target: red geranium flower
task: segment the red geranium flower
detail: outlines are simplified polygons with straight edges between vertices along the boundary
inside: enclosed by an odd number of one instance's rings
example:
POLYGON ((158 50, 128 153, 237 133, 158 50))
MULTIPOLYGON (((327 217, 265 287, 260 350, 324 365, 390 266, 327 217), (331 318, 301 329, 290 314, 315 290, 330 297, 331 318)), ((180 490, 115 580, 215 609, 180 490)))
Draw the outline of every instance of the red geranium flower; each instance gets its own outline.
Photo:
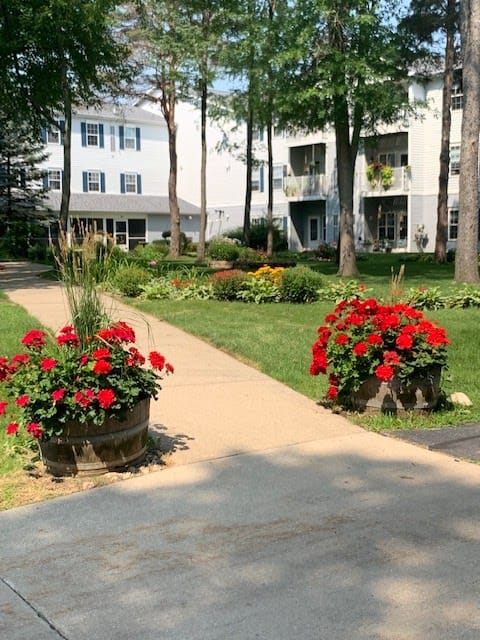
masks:
POLYGON ((364 342, 360 342, 353 346, 353 353, 357 356, 364 356, 368 351, 368 347, 366 343, 364 342))
POLYGON ((73 332, 68 333, 63 333, 57 337, 57 343, 61 346, 68 346, 70 345, 75 347, 79 347, 79 340, 77 334, 73 332))
POLYGON ((91 403, 95 396, 95 394, 89 389, 85 389, 82 393, 82 391, 75 392, 74 399, 76 403, 81 405, 84 407, 88 407, 91 403))
POLYGON ((367 343, 371 345, 377 345, 379 346, 383 344, 383 340, 381 336, 373 333, 374 334, 370 334, 367 338, 367 343))
POLYGON ((167 362, 165 365, 166 370, 170 373, 174 373, 174 367, 171 363, 167 362))
POLYGON ((152 351, 149 355, 149 359, 152 366, 156 369, 161 370, 165 365, 165 357, 156 351, 152 351))
POLYGON ((94 365, 93 368, 94 373, 98 375, 105 375, 111 372, 112 369, 112 365, 106 360, 97 360, 94 365))
POLYGON ((436 347, 441 345, 445 345, 450 343, 449 339, 447 338, 445 330, 441 328, 435 328, 430 331, 427 335, 426 341, 429 344, 436 347))
POLYGON ((15 404, 20 407, 24 407, 29 403, 30 399, 31 398, 27 395, 25 394, 20 396, 15 400, 15 404))
POLYGON ((318 351, 314 356, 310 368, 310 375, 319 375, 319 373, 325 374, 327 370, 328 364, 327 356, 325 351, 318 351))
POLYGON ((404 350, 410 349, 413 345, 413 339, 410 335, 406 334, 400 334, 396 339, 395 343, 396 345, 399 349, 404 350))
POLYGON ((394 375, 394 371, 392 367, 387 365, 380 365, 376 368, 375 373, 376 377, 382 381, 387 381, 392 379, 394 375))
POLYGON ((4 401, 3 401, 1 402, 0 403, 0 416, 2 416, 5 414, 5 410, 8 405, 8 402, 4 401))
POLYGON ((62 400, 65 395, 66 392, 65 389, 61 388, 61 389, 54 390, 52 393, 52 398, 53 402, 57 402, 61 400, 62 400))
POLYGON ((333 401, 337 398, 338 394, 338 388, 335 386, 330 386, 327 391, 326 396, 329 400, 333 401))
POLYGON ((56 362, 58 361, 53 358, 44 358, 41 362, 41 367, 43 371, 48 371, 54 368, 55 368, 58 363, 56 362))
POLYGON ((348 344, 350 340, 348 336, 346 334, 340 333, 335 339, 335 344, 340 345, 344 345, 348 344))
POLYGON ((95 350, 92 355, 94 359, 99 360, 103 359, 107 359, 111 357, 111 353, 110 349, 106 348, 100 348, 96 350, 95 350))
POLYGON ((383 356, 384 364, 393 365, 397 365, 400 361, 400 359, 396 351, 384 351, 383 356))
POLYGON ((145 362, 145 358, 139 351, 136 347, 132 346, 128 350, 131 355, 126 362, 128 366, 142 366, 145 362))
POLYGON ((35 348, 33 349, 39 348, 46 344, 45 336, 46 338, 47 334, 43 331, 34 329, 30 331, 22 338, 21 343, 28 347, 35 348))
POLYGON ((43 431, 41 426, 40 424, 35 422, 32 422, 28 424, 27 423, 26 428, 27 432, 31 434, 35 439, 40 439, 42 435, 43 431))
POLYGON ((7 435, 12 435, 16 434, 19 428, 19 424, 15 422, 11 422, 7 425, 6 430, 7 435))
POLYGON ((97 397, 100 407, 104 409, 108 409, 114 403, 115 399, 115 392, 111 389, 103 389, 98 392, 97 397))
POLYGON ((17 354, 12 357, 12 363, 13 365, 20 364, 26 364, 30 361, 30 356, 27 354, 17 354))

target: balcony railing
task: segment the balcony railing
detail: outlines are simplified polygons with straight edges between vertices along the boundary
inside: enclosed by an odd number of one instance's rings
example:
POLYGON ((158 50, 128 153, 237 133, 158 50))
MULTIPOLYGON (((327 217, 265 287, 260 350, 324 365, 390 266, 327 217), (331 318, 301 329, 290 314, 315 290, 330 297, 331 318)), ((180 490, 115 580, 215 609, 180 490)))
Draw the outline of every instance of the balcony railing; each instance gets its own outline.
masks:
POLYGON ((390 184, 384 184, 379 174, 375 179, 376 180, 369 181, 365 174, 362 179, 362 191, 377 195, 381 192, 382 193, 390 191, 401 192, 406 192, 410 190, 411 178, 411 172, 410 167, 397 167, 392 169, 392 179, 390 184))
POLYGON ((292 198, 314 196, 323 196, 325 193, 325 174, 317 174, 319 175, 289 176, 284 179, 284 186, 283 186, 286 197, 292 198))

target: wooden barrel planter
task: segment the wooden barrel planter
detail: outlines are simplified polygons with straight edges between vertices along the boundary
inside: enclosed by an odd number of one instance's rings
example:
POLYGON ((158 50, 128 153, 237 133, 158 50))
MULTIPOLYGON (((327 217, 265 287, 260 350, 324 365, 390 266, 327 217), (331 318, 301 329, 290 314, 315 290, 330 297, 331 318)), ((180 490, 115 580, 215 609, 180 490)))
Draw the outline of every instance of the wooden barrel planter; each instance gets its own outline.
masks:
POLYGON ((351 407, 359 412, 400 414, 411 411, 428 412, 435 408, 440 394, 441 367, 437 367, 431 370, 425 377, 414 380, 407 386, 396 377, 386 383, 373 376, 367 379, 358 390, 351 393, 351 407))
POLYGON ((125 420, 107 419, 102 425, 86 424, 75 422, 67 423, 63 436, 52 438, 46 441, 40 441, 40 449, 43 462, 47 470, 54 475, 97 475, 114 470, 118 470, 139 462, 144 458, 146 451, 149 419, 150 397, 141 401, 127 413, 125 420))

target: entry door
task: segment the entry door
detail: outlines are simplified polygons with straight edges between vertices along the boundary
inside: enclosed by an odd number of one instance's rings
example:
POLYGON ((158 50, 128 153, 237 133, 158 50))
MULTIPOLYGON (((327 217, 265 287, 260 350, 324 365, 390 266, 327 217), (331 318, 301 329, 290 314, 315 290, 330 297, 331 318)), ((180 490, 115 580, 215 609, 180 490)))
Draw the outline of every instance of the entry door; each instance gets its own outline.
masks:
POLYGON ((115 220, 115 244, 121 248, 127 249, 127 222, 124 220, 115 220))
POLYGON ((324 216, 318 215, 313 215, 308 217, 307 226, 308 224, 307 235, 307 244, 306 248, 310 249, 314 249, 318 248, 319 244, 325 241, 324 216))

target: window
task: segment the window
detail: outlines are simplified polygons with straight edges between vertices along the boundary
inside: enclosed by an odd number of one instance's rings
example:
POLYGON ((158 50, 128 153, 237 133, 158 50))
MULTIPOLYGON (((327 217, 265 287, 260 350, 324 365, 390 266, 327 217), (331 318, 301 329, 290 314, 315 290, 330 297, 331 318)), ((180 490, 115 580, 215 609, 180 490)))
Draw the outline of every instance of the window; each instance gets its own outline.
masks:
POLYGON ((105 192, 105 173, 98 171, 84 171, 83 174, 83 192, 105 192))
POLYGON ((139 127, 133 127, 120 125, 119 128, 119 148, 122 150, 132 150, 141 151, 141 131, 139 127))
POLYGON ((88 172, 88 192, 92 191, 99 192, 100 190, 100 173, 98 172, 88 172))
POLYGON ((136 147, 136 129, 133 127, 125 127, 125 149, 135 149, 136 147))
POLYGON ((93 147, 104 148, 104 128, 103 124, 89 123, 81 122, 81 131, 82 147, 93 147))
POLYGON ((142 193, 141 178, 141 174, 131 173, 121 173, 120 176, 120 189, 121 193, 134 193, 140 194, 142 193))
POLYGON ((379 219, 378 224, 378 236, 379 240, 384 240, 395 241, 395 213, 391 212, 386 213, 382 213, 379 219))
POLYGON ((136 193, 136 174, 127 173, 126 175, 125 173, 125 189, 127 193, 136 193))
POLYGON ((458 235, 458 219, 459 209, 449 209, 448 233, 448 240, 456 240, 458 235))
POLYGON ((264 171, 263 167, 252 170, 252 191, 256 191, 263 192, 264 190, 264 171))
POLYGON ((65 124, 65 120, 57 120, 47 128, 42 128, 41 133, 42 140, 44 144, 54 144, 56 145, 63 144, 63 131, 65 124))
POLYGON ((87 123, 87 146, 98 146, 99 144, 98 129, 98 125, 97 124, 87 123))
POLYGON ((284 166, 282 165, 274 165, 273 168, 273 188, 276 189, 281 189, 283 188, 284 166))
POLYGON ((452 110, 458 110, 463 108, 463 83, 461 70, 456 70, 454 73, 454 80, 452 89, 451 106, 452 110))
POLYGON ((46 143, 49 144, 60 144, 61 140, 60 132, 59 128, 55 127, 52 127, 46 130, 46 143))
POLYGON ((48 169, 48 187, 50 190, 59 191, 61 190, 62 177, 62 173, 60 169, 48 169))
POLYGON ((450 147, 450 175, 458 175, 460 171, 460 144, 452 144, 450 147))
POLYGON ((396 158, 395 153, 388 153, 384 154, 379 154, 378 158, 380 163, 387 165, 393 168, 394 167, 396 166, 396 158))

